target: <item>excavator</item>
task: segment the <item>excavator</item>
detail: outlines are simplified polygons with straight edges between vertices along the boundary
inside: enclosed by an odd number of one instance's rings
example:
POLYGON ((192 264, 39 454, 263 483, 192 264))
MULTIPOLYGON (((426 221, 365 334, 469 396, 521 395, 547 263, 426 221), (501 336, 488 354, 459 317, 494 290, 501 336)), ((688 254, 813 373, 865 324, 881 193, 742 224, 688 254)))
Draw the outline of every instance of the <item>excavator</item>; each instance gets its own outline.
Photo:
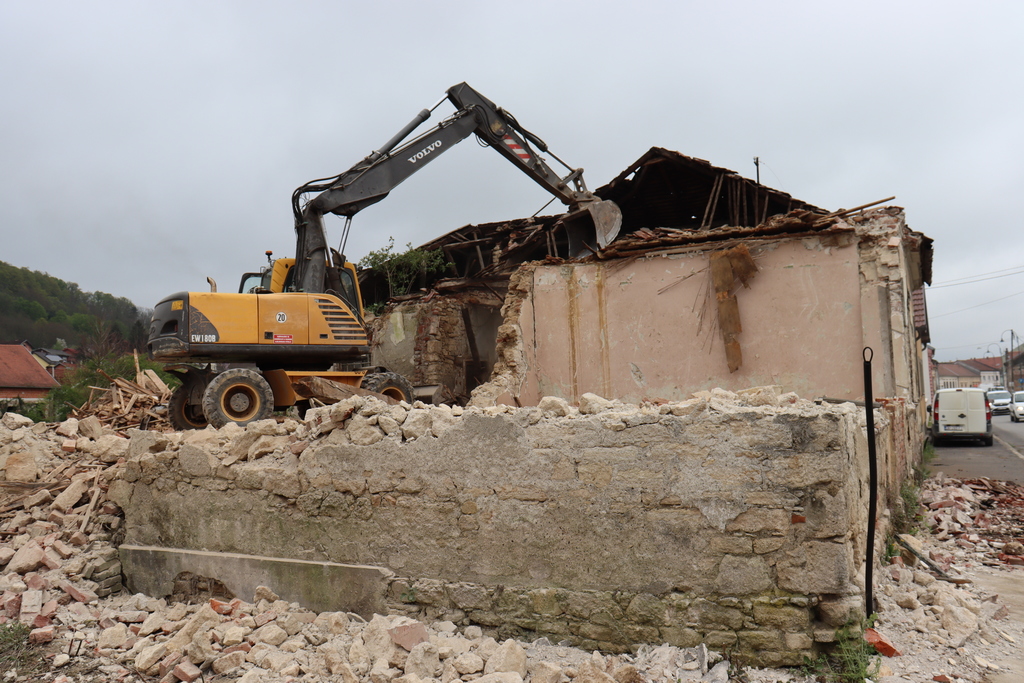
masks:
POLYGON ((195 429, 234 423, 242 426, 304 401, 295 384, 308 376, 321 378, 411 402, 414 388, 401 375, 370 366, 370 352, 356 268, 343 254, 353 215, 384 199, 399 184, 471 134, 493 148, 571 209, 563 219, 573 256, 606 245, 618 235, 622 213, 613 202, 602 200, 586 189, 581 168, 572 168, 552 153, 544 141, 521 126, 517 119, 463 82, 448 89, 444 98, 420 113, 388 141, 342 174, 305 183, 293 192, 292 201, 296 239, 295 258, 270 259, 262 271, 243 274, 238 292, 218 292, 210 279, 211 292, 178 292, 157 303, 149 330, 148 355, 183 381, 169 399, 169 419, 176 429, 195 429), (329 247, 323 217, 329 213, 345 218, 339 251, 329 247), (428 131, 406 140, 447 99, 457 110, 428 131), (562 177, 540 155, 545 152, 569 171, 562 177))

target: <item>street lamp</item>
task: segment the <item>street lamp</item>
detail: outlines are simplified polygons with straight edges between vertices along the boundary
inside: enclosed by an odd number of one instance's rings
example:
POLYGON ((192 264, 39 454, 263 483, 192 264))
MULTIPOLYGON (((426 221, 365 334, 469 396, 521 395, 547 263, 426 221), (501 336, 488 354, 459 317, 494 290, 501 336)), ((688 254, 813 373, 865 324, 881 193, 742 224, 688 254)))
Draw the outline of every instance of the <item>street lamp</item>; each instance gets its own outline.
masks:
POLYGON ((1014 358, 1016 354, 1017 345, 1016 341, 1019 337, 1012 328, 1001 333, 1000 342, 1004 342, 1003 336, 1008 332, 1010 333, 1010 346, 1007 352, 1006 356, 1008 367, 1008 372, 1010 385, 1014 391, 1019 388, 1015 380, 1014 365, 1014 358))

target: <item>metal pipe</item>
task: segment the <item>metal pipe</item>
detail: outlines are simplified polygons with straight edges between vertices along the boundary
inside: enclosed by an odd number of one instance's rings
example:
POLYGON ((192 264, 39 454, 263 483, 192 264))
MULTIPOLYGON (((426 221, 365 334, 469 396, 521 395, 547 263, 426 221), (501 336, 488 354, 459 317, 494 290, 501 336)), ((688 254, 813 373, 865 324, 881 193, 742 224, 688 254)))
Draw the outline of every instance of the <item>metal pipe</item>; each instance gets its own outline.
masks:
POLYGON ((869 497, 865 581, 865 617, 869 617, 874 612, 873 605, 873 563, 877 506, 877 454, 876 450, 871 369, 871 363, 873 356, 873 350, 869 347, 865 347, 862 353, 864 361, 864 396, 867 432, 869 463, 869 497))

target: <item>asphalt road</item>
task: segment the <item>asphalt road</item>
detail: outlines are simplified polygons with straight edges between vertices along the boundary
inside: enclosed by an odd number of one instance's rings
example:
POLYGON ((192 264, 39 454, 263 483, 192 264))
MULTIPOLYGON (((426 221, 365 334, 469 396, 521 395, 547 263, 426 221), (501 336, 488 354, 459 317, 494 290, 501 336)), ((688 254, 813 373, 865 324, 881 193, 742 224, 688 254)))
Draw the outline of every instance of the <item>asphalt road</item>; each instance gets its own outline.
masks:
POLYGON ((992 417, 995 442, 992 447, 985 447, 981 443, 967 442, 940 445, 935 448, 936 457, 930 464, 930 473, 944 472, 947 476, 957 478, 969 478, 984 477, 1024 484, 1024 423, 1013 423, 1007 415, 998 415, 992 417))

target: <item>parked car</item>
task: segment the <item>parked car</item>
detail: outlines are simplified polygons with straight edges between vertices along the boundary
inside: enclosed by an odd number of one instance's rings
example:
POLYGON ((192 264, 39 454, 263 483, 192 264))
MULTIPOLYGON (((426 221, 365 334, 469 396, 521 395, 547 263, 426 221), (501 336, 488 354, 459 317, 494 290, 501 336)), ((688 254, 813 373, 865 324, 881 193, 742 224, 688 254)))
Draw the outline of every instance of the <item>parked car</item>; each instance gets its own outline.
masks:
POLYGON ((1011 421, 1018 422, 1024 421, 1024 391, 1020 391, 1013 394, 1010 406, 1010 415, 1011 421))
POLYGON ((1012 397, 1009 391, 1003 390, 998 390, 994 389, 987 392, 987 397, 991 406, 991 410, 993 414, 1010 414, 1010 405, 1012 397))
POLYGON ((933 409, 932 440, 936 445, 951 440, 964 440, 969 439, 982 441, 985 446, 992 446, 994 440, 992 427, 990 403, 985 391, 979 388, 957 388, 955 389, 941 389, 936 392, 933 409))

